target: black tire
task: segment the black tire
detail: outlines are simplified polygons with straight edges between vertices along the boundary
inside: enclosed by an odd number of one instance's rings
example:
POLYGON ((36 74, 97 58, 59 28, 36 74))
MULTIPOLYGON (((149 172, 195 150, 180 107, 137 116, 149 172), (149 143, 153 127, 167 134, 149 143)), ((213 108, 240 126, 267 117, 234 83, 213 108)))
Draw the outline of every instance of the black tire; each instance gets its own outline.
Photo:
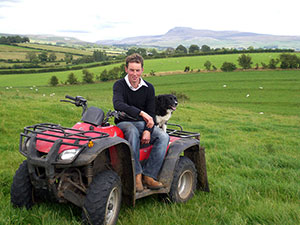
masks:
POLYGON ((33 205, 33 187, 30 178, 27 166, 27 160, 24 160, 22 164, 20 165, 13 178, 13 181, 11 187, 11 203, 12 203, 14 207, 26 207, 26 209, 30 209, 33 205))
POLYGON ((86 224, 98 225, 107 224, 116 224, 121 205, 122 187, 121 181, 119 176, 113 171, 109 170, 100 173, 95 176, 88 190, 83 208, 83 222, 86 224))
POLYGON ((170 192, 169 193, 169 197, 171 201, 181 203, 188 201, 189 199, 193 197, 196 188, 197 182, 197 174, 194 163, 187 157, 183 156, 182 155, 179 159, 175 168, 173 179, 171 186, 170 192))

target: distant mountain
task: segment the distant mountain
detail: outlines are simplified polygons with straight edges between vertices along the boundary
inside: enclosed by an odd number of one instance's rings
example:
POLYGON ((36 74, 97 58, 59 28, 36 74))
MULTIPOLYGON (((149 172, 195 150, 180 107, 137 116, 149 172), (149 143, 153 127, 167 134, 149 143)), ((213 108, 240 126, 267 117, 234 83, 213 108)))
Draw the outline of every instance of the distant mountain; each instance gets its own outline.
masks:
POLYGON ((290 48, 300 50, 300 36, 285 36, 262 34, 246 32, 232 31, 224 31, 202 30, 198 30, 186 27, 175 27, 163 35, 130 37, 120 40, 102 40, 96 42, 97 44, 106 45, 125 45, 129 46, 160 47, 171 47, 175 48, 181 44, 187 47, 193 44, 195 44, 201 47, 204 44, 214 48, 220 48, 224 47, 231 48, 247 48, 250 46, 257 48, 290 48))
MULTIPOLYGON (((247 48, 252 45, 255 48, 277 48, 294 49, 300 51, 300 36, 294 36, 274 35, 253 33, 249 32, 228 31, 199 30, 186 27, 176 27, 161 35, 129 37, 121 40, 101 40, 96 42, 97 44, 104 45, 126 46, 127 47, 135 46, 144 47, 157 47, 164 48, 171 47, 175 48, 181 44, 188 47, 194 43, 200 47, 203 45, 207 45, 213 48, 220 48, 224 47, 229 48, 247 48)), ((19 35, 29 37, 30 41, 33 42, 63 45, 81 45, 94 44, 92 43, 83 41, 73 37, 67 37, 51 35, 33 35, 19 35)), ((6 34, 0 33, 0 36, 8 36, 13 34, 6 34)))

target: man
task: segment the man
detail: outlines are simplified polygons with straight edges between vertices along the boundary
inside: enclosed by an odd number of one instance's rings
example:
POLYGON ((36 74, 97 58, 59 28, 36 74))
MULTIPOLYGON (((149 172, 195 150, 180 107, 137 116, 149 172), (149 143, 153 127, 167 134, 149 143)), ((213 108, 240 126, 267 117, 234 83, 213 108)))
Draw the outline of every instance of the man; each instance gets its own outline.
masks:
POLYGON ((119 120, 115 121, 118 127, 123 131, 125 138, 131 144, 134 154, 136 182, 136 191, 140 193, 144 189, 143 184, 151 189, 158 189, 163 187, 162 183, 156 180, 159 172, 161 168, 169 140, 169 135, 154 125, 155 125, 155 91, 153 85, 141 78, 144 69, 143 66, 143 58, 138 54, 132 54, 126 58, 125 70, 127 74, 125 78, 116 81, 113 87, 113 102, 115 110, 124 112, 129 115, 133 119, 119 120), (140 148, 140 144, 150 144, 154 143, 151 153, 145 165, 142 167, 139 160, 140 156, 139 152, 140 148))

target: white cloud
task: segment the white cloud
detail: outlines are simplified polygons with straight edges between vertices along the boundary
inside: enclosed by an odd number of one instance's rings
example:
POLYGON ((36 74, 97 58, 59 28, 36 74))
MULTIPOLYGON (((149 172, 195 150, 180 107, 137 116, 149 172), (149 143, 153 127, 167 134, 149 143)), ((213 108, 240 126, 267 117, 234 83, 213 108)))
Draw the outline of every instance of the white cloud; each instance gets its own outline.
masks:
POLYGON ((250 32, 289 35, 300 35, 300 30, 298 29, 297 10, 300 6, 300 2, 291 0, 285 0, 284 2, 277 0, 256 0, 248 1, 232 0, 222 1, 218 0, 202 1, 187 0, 183 1, 159 0, 145 1, 137 3, 120 0, 111 1, 91 0, 80 1, 62 0, 6 0, 0 2, 0 30, 2 33, 25 34, 46 34, 67 35, 72 36, 89 41, 93 41, 107 39, 117 39, 134 36, 151 35, 156 35, 163 34, 174 27, 179 26, 190 27, 196 29, 227 30, 234 30, 250 32))

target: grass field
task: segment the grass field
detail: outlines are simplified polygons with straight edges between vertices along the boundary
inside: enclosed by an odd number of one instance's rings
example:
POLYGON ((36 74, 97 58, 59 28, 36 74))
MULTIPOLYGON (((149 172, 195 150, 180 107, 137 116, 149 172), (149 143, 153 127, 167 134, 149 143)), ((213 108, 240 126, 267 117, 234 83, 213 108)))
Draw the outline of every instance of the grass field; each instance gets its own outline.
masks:
POLYGON ((34 51, 34 50, 18 46, 8 45, 0 44, 0 52, 23 52, 34 51))
MULTIPOLYGON (((149 74, 152 70, 156 73, 167 72, 175 72, 173 71, 183 72, 185 67, 188 66, 195 72, 199 70, 206 73, 204 63, 208 60, 219 69, 225 61, 234 63, 238 66, 237 60, 240 54, 230 54, 228 55, 201 56, 170 58, 157 59, 145 60, 145 69, 144 73, 149 74)), ((82 79, 82 70, 76 70, 72 71, 67 71, 52 73, 32 74, 0 75, 0 87, 11 86, 25 86, 29 87, 34 85, 37 86, 44 86, 49 84, 50 77, 54 75, 58 78, 60 82, 65 82, 67 79, 69 74, 73 72, 80 82, 82 79), (32 79, 25 79, 29 77, 32 79)), ((261 61, 268 64, 270 59, 279 57, 279 53, 261 53, 259 54, 249 54, 252 58, 253 64, 252 66, 254 67, 257 62, 261 67, 261 61)), ((89 68, 88 70, 93 73, 95 77, 100 75, 104 69, 110 70, 114 67, 117 67, 121 65, 121 63, 114 64, 105 66, 89 68)))
MULTIPOLYGON (((120 213, 118 224, 143 224, 147 225, 158 224, 273 224, 300 224, 300 184, 299 180, 300 162, 300 138, 300 71, 251 71, 249 72, 215 73, 197 73, 145 78, 155 85, 157 95, 174 91, 179 94, 184 94, 190 99, 185 102, 181 101, 170 122, 181 124, 186 130, 201 132, 201 144, 206 147, 206 153, 208 176, 211 193, 196 192, 195 197, 185 204, 173 204, 162 202, 157 195, 138 200, 135 208, 123 206, 120 213)), ((14 87, 27 85, 27 79, 34 83, 38 78, 31 75, 14 85, 16 75, 0 76, 0 83, 6 81, 5 85, 14 86, 8 89, 4 87, 0 89, 0 204, 1 209, 0 224, 81 224, 81 210, 69 204, 44 203, 34 206, 32 210, 14 209, 10 204, 10 187, 14 173, 24 158, 18 151, 19 134, 24 126, 44 122, 58 123, 65 126, 71 126, 79 120, 81 110, 72 106, 59 102, 66 94, 86 96, 90 104, 102 108, 105 112, 112 108, 112 82, 72 86, 48 87, 14 87)), ((147 66, 154 62, 147 62, 147 66)))

